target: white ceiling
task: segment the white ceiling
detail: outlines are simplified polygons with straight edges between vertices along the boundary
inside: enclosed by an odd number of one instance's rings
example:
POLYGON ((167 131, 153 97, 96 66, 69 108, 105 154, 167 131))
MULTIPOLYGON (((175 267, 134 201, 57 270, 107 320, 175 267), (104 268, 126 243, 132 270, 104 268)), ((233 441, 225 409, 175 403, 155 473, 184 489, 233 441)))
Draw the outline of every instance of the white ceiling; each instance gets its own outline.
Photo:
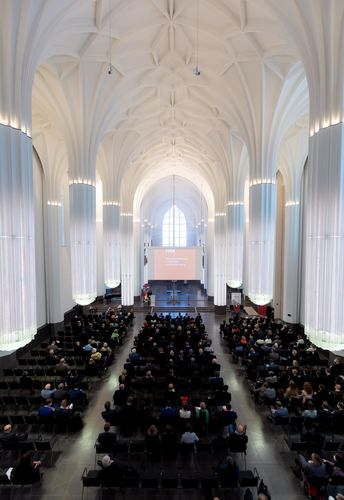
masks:
MULTIPOLYGON (((33 138, 44 136, 48 144, 54 136, 65 144, 69 175, 93 179, 96 164, 104 183, 104 198, 120 199, 124 210, 138 212, 146 193, 154 183, 175 174, 184 177, 198 188, 202 184, 210 213, 223 210, 228 199, 243 196, 244 180, 250 170, 251 176, 273 176, 277 171, 280 144, 296 123, 308 127, 308 88, 301 59, 280 17, 268 0, 85 0, 73 1, 61 0, 69 8, 59 12, 48 44, 42 49, 41 63, 36 72, 33 89, 33 138), (200 76, 195 76, 197 44, 197 3, 199 12, 198 49, 200 76), (107 74, 110 61, 113 68, 112 75, 107 74)), ((281 0, 287 9, 292 8, 293 0, 281 0)))

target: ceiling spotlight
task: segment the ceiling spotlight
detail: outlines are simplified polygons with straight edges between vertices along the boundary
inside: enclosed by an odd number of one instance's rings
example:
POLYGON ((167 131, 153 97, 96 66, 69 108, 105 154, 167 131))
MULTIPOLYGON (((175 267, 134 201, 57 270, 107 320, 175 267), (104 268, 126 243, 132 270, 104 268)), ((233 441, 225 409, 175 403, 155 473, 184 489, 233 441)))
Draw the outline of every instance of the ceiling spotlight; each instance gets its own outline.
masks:
POLYGON ((115 69, 115 68, 110 62, 108 66, 108 72, 107 70, 108 75, 112 75, 115 69))
POLYGON ((200 70, 199 69, 198 64, 193 70, 194 75, 196 76, 200 76, 201 74, 200 70))

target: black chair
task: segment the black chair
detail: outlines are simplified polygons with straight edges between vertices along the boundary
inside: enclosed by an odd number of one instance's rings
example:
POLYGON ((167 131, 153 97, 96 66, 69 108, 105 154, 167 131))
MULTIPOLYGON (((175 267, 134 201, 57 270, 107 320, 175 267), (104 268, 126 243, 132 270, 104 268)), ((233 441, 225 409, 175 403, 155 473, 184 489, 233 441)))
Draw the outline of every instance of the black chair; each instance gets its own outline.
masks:
POLYGON ((246 488, 250 488, 253 487, 258 489, 259 475, 256 468, 254 468, 252 472, 252 470, 239 471, 239 483, 240 487, 246 488))
POLYGON ((180 449, 180 453, 185 456, 186 455, 192 454, 195 453, 195 444, 193 443, 181 443, 179 449, 180 449))
POLYGON ((143 440, 131 440, 129 444, 129 452, 131 456, 135 454, 144 454, 146 450, 145 441, 143 440))
POLYGON ((302 432, 303 424, 304 420, 302 416, 291 416, 289 422, 289 429, 288 436, 290 437, 291 432, 294 430, 296 430, 300 435, 300 439, 302 436, 302 432))
POLYGON ((287 445, 291 452, 292 451, 299 452, 303 452, 306 448, 307 447, 307 443, 304 441, 291 441, 287 439, 285 439, 285 441, 287 445))
POLYGON ((25 423, 26 425, 30 427, 30 432, 33 433, 38 433, 39 431, 40 426, 39 419, 38 415, 29 415, 24 417, 25 423))
POLYGON ((218 488, 219 486, 219 480, 217 474, 212 474, 214 475, 202 475, 200 479, 202 489, 206 491, 208 491, 214 488, 218 488))
POLYGON ((100 483, 98 475, 98 470, 89 470, 89 471, 85 468, 82 474, 81 480, 82 482, 82 495, 81 499, 83 500, 84 492, 84 488, 95 487, 100 487, 100 483))
POLYGON ((196 452, 199 453, 211 453, 212 449, 212 445, 211 441, 198 441, 196 444, 196 452))
POLYGON ((37 451, 37 452, 41 452, 45 453, 50 454, 50 464, 52 467, 53 455, 53 446, 51 442, 52 441, 46 440, 45 441, 41 440, 43 441, 35 441, 35 447, 37 451))
POLYGON ((141 477, 141 487, 143 488, 156 489, 159 487, 160 479, 160 473, 155 471, 145 471, 141 477))
POLYGON ((221 453, 222 454, 227 454, 228 450, 228 445, 225 439, 216 439, 211 441, 212 447, 213 450, 215 454, 221 453))
POLYGON ((189 473, 181 473, 180 482, 181 480, 181 488, 186 489, 190 489, 190 488, 194 489, 199 487, 199 478, 196 472, 193 472, 189 473))
POLYGON ((4 426, 10 423, 9 417, 7 415, 3 415, 1 416, 0 417, 0 426, 4 426))
POLYGON ((12 415, 10 416, 11 424, 16 425, 27 425, 26 420, 25 422, 25 417, 22 415, 12 415))
POLYGON ((327 452, 338 452, 341 446, 341 442, 339 441, 332 441, 328 440, 330 441, 325 441, 325 442, 322 448, 322 451, 327 452))
POLYGON ((128 443, 124 441, 117 441, 115 444, 114 449, 114 453, 117 458, 124 457, 122 458, 127 458, 128 456, 129 451, 128 447, 128 443))
POLYGON ((170 489, 174 489, 179 487, 179 478, 178 473, 173 473, 169 472, 167 473, 163 472, 161 478, 161 488, 170 489))
POLYGON ((35 451, 35 447, 34 442, 30 441, 24 441, 18 443, 18 448, 20 455, 22 455, 29 451, 35 451))

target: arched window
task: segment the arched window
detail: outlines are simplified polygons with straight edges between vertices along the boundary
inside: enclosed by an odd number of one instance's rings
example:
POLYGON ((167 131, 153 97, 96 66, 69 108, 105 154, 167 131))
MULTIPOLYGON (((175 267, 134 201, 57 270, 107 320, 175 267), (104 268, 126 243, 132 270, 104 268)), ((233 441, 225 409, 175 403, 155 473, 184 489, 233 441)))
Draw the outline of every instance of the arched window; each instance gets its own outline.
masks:
POLYGON ((163 219, 162 230, 162 246, 182 247, 186 247, 186 220, 183 212, 174 204, 166 213, 163 219))

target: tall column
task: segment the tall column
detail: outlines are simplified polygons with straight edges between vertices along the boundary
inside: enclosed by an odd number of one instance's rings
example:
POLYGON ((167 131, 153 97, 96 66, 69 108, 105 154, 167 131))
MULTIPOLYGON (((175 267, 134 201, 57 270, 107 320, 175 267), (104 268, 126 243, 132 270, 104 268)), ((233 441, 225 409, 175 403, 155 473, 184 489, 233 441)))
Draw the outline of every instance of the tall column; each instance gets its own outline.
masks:
POLYGON ((215 213, 214 230, 214 299, 215 313, 220 314, 225 314, 226 310, 226 233, 225 221, 226 216, 225 213, 215 213))
POLYGON ((249 222, 248 245, 248 264, 249 270, 248 293, 250 300, 258 305, 263 305, 269 303, 273 297, 274 271, 274 248, 275 220, 276 190, 275 183, 271 180, 255 180, 250 183, 249 202, 249 222))
POLYGON ((72 180, 69 187, 70 201, 71 268, 72 270, 72 292, 73 300, 78 304, 83 305, 87 305, 93 302, 97 295, 96 269, 97 265, 96 260, 96 194, 95 179, 90 180, 72 180))
POLYGON ((33 170, 32 165, 32 141, 25 129, 21 130, 17 128, 19 124, 2 115, 0 126, 0 291, 0 351, 7 351, 14 350, 28 343, 34 336, 36 332, 36 288, 35 265, 34 224, 33 170), (8 124, 3 123, 7 120, 8 124))
POLYGON ((121 268, 122 300, 122 305, 127 306, 132 306, 134 303, 134 260, 133 215, 134 214, 126 212, 121 214, 121 220, 120 224, 121 230, 121 268))
POLYGON ((206 234, 205 254, 206 276, 206 280, 205 287, 209 296, 214 296, 214 219, 209 217, 208 222, 208 230, 206 234))
POLYGON ((305 332, 316 345, 332 350, 344 349, 344 310, 343 306, 344 284, 344 137, 344 123, 334 123, 329 126, 320 129, 310 137, 309 166, 307 173, 306 214, 306 252, 305 313, 305 332))
POLYGON ((301 129, 298 123, 297 126, 289 131, 281 147, 281 151, 279 161, 279 168, 284 180, 285 190, 284 222, 283 273, 282 300, 282 320, 291 323, 298 323, 300 319, 300 272, 301 268, 300 259, 300 219, 301 213, 300 206, 302 176, 305 162, 308 152, 308 128, 304 123, 301 129))
POLYGON ((243 282, 243 269, 244 247, 244 205, 243 201, 236 201, 227 202, 227 247, 226 270, 226 281, 229 287, 233 288, 237 288, 241 286, 243 282))
POLYGON ((143 263, 142 255, 143 251, 143 246, 141 246, 141 233, 140 218, 133 218, 133 227, 134 249, 134 259, 135 263, 134 282, 134 297, 140 297, 140 292, 143 284, 141 281, 141 270, 143 263))
POLYGON ((299 200, 294 199, 286 201, 285 208, 285 226, 283 258, 283 302, 282 317, 283 321, 290 323, 297 323, 299 319, 299 295, 298 291, 299 287, 299 259, 300 213, 300 205, 299 200))
POLYGON ((63 312, 61 302, 61 289, 60 285, 61 261, 61 199, 52 193, 47 192, 46 226, 46 237, 45 244, 46 252, 45 252, 47 263, 46 261, 47 300, 48 323, 57 323, 63 321, 63 312))
POLYGON ((113 288, 119 286, 121 279, 120 252, 120 207, 118 201, 110 200, 103 202, 103 228, 104 250, 104 277, 106 286, 113 288))

